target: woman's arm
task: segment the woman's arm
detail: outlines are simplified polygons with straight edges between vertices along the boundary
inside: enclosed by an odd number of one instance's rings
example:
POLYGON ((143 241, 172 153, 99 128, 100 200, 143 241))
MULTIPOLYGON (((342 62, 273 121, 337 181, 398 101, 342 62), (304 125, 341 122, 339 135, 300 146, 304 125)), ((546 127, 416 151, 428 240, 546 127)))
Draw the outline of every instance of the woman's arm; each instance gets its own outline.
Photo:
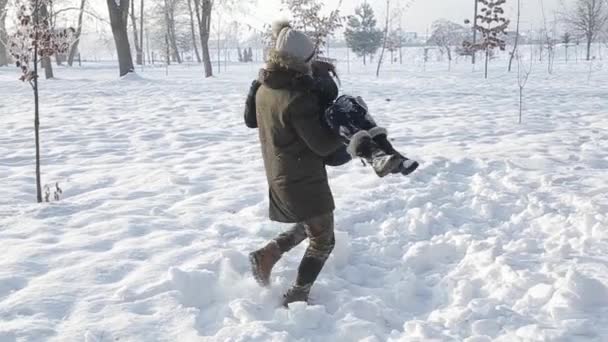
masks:
POLYGON ((251 85, 249 92, 247 96, 244 114, 244 120, 247 127, 252 128, 258 128, 257 122, 256 111, 256 99, 255 101, 257 91, 261 85, 261 84, 258 80, 254 80, 251 85))

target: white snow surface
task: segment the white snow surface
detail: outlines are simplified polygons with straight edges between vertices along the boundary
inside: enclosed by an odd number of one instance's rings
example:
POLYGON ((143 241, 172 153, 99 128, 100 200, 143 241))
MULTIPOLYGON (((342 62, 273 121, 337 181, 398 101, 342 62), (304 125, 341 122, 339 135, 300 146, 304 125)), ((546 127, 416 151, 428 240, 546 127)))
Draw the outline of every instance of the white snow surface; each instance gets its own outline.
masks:
POLYGON ((467 63, 456 64, 448 74, 444 64, 387 66, 381 79, 375 79, 373 66, 352 65, 350 75, 341 64, 343 92, 363 96, 377 122, 387 127, 396 147, 422 165, 411 177, 395 176, 380 179, 358 161, 328 171, 336 202, 336 248, 311 292, 311 305, 293 304, 288 310, 278 306, 282 294, 294 279, 306 242, 285 256, 274 269, 271 289, 260 289, 250 275, 247 254, 288 227, 267 220, 267 189, 257 134, 243 125, 242 109, 248 86, 257 73, 257 65, 234 65, 214 79, 204 79, 199 66, 172 66, 166 78, 164 69, 149 68, 135 76, 118 80, 115 64, 90 64, 82 69, 56 69, 58 79, 41 82, 41 128, 43 184, 58 184, 64 191, 59 201, 40 205, 35 203, 32 93, 29 85, 20 83, 15 68, 0 68, 0 247, 0 341, 468 341, 608 341, 608 82, 608 72, 596 61, 595 74, 589 79, 587 63, 557 64, 553 75, 548 75, 544 66, 536 65, 526 90, 524 124, 517 124, 517 89, 515 73, 507 74, 504 62, 494 62, 487 81, 467 63))

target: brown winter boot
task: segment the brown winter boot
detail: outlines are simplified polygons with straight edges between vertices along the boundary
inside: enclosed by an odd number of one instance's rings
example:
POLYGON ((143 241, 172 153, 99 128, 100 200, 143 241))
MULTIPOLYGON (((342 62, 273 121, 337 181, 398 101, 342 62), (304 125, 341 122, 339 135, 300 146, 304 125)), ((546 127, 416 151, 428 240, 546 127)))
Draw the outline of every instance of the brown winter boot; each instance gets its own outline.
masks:
POLYGON ((299 285, 294 285, 283 295, 283 303, 282 303, 284 307, 288 307, 289 304, 295 302, 308 302, 309 293, 310 291, 311 285, 297 286, 299 285))
POLYGON ((275 241, 271 241, 264 247, 249 254, 249 258, 251 265, 253 275, 260 286, 266 287, 270 285, 270 277, 272 269, 281 256, 281 252, 278 245, 275 241))

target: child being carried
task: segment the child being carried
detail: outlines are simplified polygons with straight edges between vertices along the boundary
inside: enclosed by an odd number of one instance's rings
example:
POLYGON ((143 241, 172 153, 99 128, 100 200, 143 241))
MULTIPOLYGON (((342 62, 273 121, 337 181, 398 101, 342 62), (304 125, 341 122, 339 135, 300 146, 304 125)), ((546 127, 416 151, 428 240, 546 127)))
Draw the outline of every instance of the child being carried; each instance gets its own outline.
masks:
MULTIPOLYGON (((383 177, 389 174, 400 173, 407 176, 418 168, 419 163, 409 159, 394 149, 388 138, 386 129, 378 126, 369 112, 367 105, 361 97, 355 97, 347 95, 338 96, 339 89, 333 77, 339 81, 335 68, 331 63, 321 60, 312 61, 312 84, 313 91, 317 96, 323 112, 321 122, 344 140, 345 146, 327 159, 325 164, 333 166, 341 165, 357 157, 365 160, 371 165, 378 176, 383 177)), ((255 80, 251 86, 246 103, 245 114, 245 121, 248 127, 257 128, 257 122, 255 108, 255 95, 261 84, 255 80)))

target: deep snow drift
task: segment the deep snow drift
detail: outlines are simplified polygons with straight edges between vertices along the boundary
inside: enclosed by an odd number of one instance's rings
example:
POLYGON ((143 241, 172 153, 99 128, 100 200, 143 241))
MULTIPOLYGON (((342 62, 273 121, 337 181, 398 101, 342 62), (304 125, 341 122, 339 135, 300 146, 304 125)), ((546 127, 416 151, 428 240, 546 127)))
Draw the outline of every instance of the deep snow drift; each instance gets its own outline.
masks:
POLYGON ((249 275, 247 254, 286 227, 267 221, 267 192, 256 133, 242 124, 242 103, 257 66, 230 66, 230 73, 204 81, 200 67, 171 67, 168 79, 162 69, 148 69, 138 76, 117 80, 115 65, 92 65, 82 69, 57 69, 58 80, 41 81, 43 184, 59 183, 65 192, 58 203, 35 205, 33 164, 32 95, 29 86, 18 82, 15 69, 0 68, 0 174, 2 194, 0 201, 0 341, 437 341, 608 341, 608 72, 596 61, 596 73, 588 80, 588 64, 556 65, 555 75, 547 75, 544 66, 535 66, 527 89, 524 123, 517 125, 517 87, 514 74, 506 74, 503 62, 494 62, 489 81, 463 61, 448 74, 444 64, 388 66, 380 80, 373 76, 374 68, 354 65, 349 75, 341 63, 343 91, 364 96, 378 122, 387 126, 396 146, 423 165, 413 176, 378 178, 358 161, 329 171, 336 200, 337 247, 312 292, 313 305, 294 305, 288 310, 276 307, 282 293, 291 283, 305 244, 286 256, 276 267, 270 290, 260 289, 249 275))

